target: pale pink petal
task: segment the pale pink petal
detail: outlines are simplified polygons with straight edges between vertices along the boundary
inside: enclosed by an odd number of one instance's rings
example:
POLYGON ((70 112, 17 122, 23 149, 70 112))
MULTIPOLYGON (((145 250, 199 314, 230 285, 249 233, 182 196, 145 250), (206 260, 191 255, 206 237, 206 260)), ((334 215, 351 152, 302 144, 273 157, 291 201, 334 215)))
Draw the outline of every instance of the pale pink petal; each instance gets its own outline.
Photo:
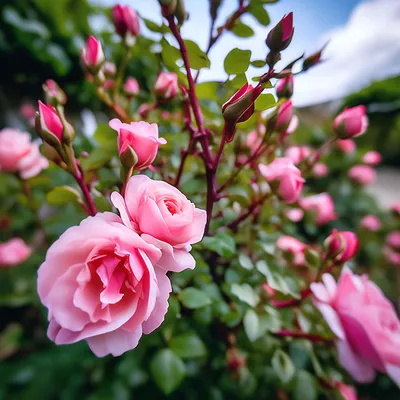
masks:
POLYGON ((131 229, 133 228, 128 213, 124 199, 118 192, 113 192, 111 195, 111 201, 114 206, 119 212, 124 225, 131 229))
POLYGON ((386 364, 385 367, 387 373, 396 384, 400 389, 400 365, 386 364))

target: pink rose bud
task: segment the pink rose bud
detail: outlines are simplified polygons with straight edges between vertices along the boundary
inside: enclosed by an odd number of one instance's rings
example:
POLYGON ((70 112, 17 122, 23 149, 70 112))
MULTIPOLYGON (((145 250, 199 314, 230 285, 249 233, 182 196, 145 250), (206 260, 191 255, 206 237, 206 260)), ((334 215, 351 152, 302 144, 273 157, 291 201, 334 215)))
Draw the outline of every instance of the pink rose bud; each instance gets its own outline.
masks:
POLYGON ((384 252, 384 254, 386 258, 392 265, 396 266, 400 266, 400 252, 396 252, 389 248, 390 247, 385 247, 384 252))
POLYGON ((314 303, 337 338, 336 345, 338 352, 339 360, 343 366, 356 381, 362 383, 372 382, 375 378, 377 371, 388 374, 400 387, 400 347, 396 344, 400 343, 400 322, 392 303, 384 296, 382 292, 373 282, 369 281, 367 275, 361 276, 354 275, 348 268, 344 268, 337 284, 332 276, 325 273, 322 277, 323 283, 312 283, 311 287, 314 297, 314 303))
POLYGON ((63 134, 64 128, 61 120, 57 113, 53 107, 45 104, 38 100, 39 108, 39 115, 37 131, 38 135, 45 141, 51 145, 61 143, 63 139, 63 134))
POLYGON ((376 165, 382 162, 382 157, 380 153, 376 151, 367 151, 362 158, 363 163, 367 164, 368 165, 376 165))
POLYGON ((262 138, 256 130, 252 131, 247 135, 246 141, 247 145, 252 152, 254 153, 259 147, 262 143, 262 138))
POLYGON ((365 215, 361 220, 360 224, 361 228, 362 228, 369 231, 374 232, 378 231, 381 227, 381 223, 380 219, 373 215, 365 215))
POLYGON ((293 101, 289 100, 288 101, 284 103, 279 107, 276 119, 275 126, 275 131, 280 132, 286 132, 288 128, 292 118, 292 102, 293 101))
POLYGON ((314 195, 299 199, 299 205, 305 210, 314 212, 316 215, 316 224, 319 226, 326 224, 331 221, 337 219, 337 215, 335 214, 333 201, 331 197, 328 193, 319 193, 321 194, 314 195))
POLYGON ((136 347, 143 333, 148 334, 158 328, 163 321, 168 308, 168 299, 172 288, 165 270, 157 266, 162 252, 155 246, 148 243, 133 230, 125 226, 120 217, 107 211, 85 219, 77 226, 69 228, 50 248, 43 263, 38 270, 38 293, 42 303, 49 311, 49 320, 48 337, 57 344, 69 344, 85 340, 95 355, 101 357, 111 354, 117 356, 136 347))
POLYGON ((271 287, 266 281, 262 286, 266 294, 270 297, 274 297, 276 293, 276 291, 272 288, 271 287))
POLYGON ((259 167, 260 172, 267 181, 268 182, 279 182, 278 195, 287 203, 292 203, 297 200, 301 192, 305 179, 301 177, 301 172, 289 158, 275 158, 269 165, 260 164, 259 167))
POLYGON ((24 179, 28 179, 37 175, 49 166, 47 159, 42 156, 39 150, 38 144, 32 142, 29 133, 23 132, 10 128, 6 128, 0 131, 0 171, 4 172, 17 173, 24 179))
POLYGON ((276 52, 280 52, 288 47, 292 39, 294 33, 293 20, 293 14, 291 11, 289 14, 284 16, 280 22, 270 31, 266 39, 266 43, 270 50, 276 52))
POLYGON ((148 115, 150 111, 152 111, 154 108, 154 104, 148 104, 144 103, 139 106, 138 111, 139 115, 143 118, 147 118, 148 115))
POLYGON ((106 90, 111 90, 115 85, 115 81, 111 79, 106 79, 103 84, 103 88, 106 90))
POLYGON ((89 36, 86 47, 81 49, 81 58, 83 66, 93 73, 97 73, 104 61, 104 55, 101 44, 94 36, 89 36))
POLYGON ((136 37, 139 35, 140 31, 139 21, 137 16, 134 10, 127 5, 123 6, 118 4, 112 9, 112 16, 116 31, 123 38, 129 33, 131 36, 136 37))
POLYGON ((34 125, 36 114, 36 108, 30 103, 23 103, 20 108, 20 114, 27 120, 30 125, 34 125))
POLYGON ((390 209, 396 216, 400 216, 400 202, 398 203, 396 203, 391 206, 390 209))
POLYGON ((301 163, 304 159, 308 158, 312 153, 312 148, 308 146, 302 145, 304 146, 293 146, 286 149, 285 153, 285 157, 290 158, 293 162, 293 163, 297 165, 301 163))
POLYGON ((293 93, 294 79, 292 74, 288 75, 290 76, 285 77, 279 81, 276 87, 276 93, 278 98, 288 98, 292 97, 293 93))
POLYGON ((20 264, 24 262, 31 254, 31 248, 27 246, 23 240, 19 238, 13 238, 4 243, 0 243, 0 267, 8 267, 20 264))
POLYGON ((133 77, 128 77, 125 82, 124 86, 123 87, 125 94, 131 97, 137 95, 139 92, 139 85, 136 79, 132 78, 133 77))
POLYGON ((326 45, 322 47, 322 49, 315 53, 314 53, 306 58, 304 59, 302 69, 303 71, 307 71, 307 70, 321 62, 321 58, 323 50, 325 49, 326 45))
POLYGON ((45 91, 46 103, 53 105, 62 104, 62 105, 66 103, 67 99, 67 97, 65 93, 54 80, 50 79, 48 79, 42 86, 44 93, 45 91))
POLYGON ((112 193, 111 200, 120 213, 125 225, 135 228, 146 242, 162 250, 162 258, 157 264, 162 270, 178 272, 188 268, 192 270, 195 266, 195 260, 190 254, 191 245, 200 242, 203 236, 206 220, 206 211, 197 208, 176 188, 162 181, 152 180, 144 175, 135 175, 129 179, 125 191, 124 198, 117 192, 112 193))
POLYGON ((246 121, 254 114, 254 103, 255 101, 261 93, 263 89, 262 85, 260 85, 255 88, 247 82, 243 87, 236 92, 229 100, 222 105, 222 112, 225 122, 225 138, 227 142, 231 142, 234 137, 236 129, 236 124, 242 122, 246 121))
POLYGON ((242 368, 246 366, 246 358, 239 351, 236 347, 230 347, 232 348, 228 348, 226 355, 227 360, 227 364, 230 370, 235 372, 242 368))
POLYGON ((284 253, 288 253, 294 256, 293 261, 294 265, 300 266, 305 265, 305 258, 304 251, 308 246, 295 238, 290 236, 281 236, 276 243, 276 247, 284 253))
POLYGON ((354 387, 347 385, 341 382, 336 382, 335 385, 341 395, 343 399, 344 400, 358 400, 358 398, 355 390, 354 387))
POLYGON ((400 252, 400 231, 394 231, 390 233, 389 233, 386 238, 385 240, 387 245, 388 245, 393 249, 397 251, 398 249, 400 252))
POLYGON ((320 177, 325 177, 328 173, 329 171, 327 165, 321 162, 319 162, 315 164, 312 171, 315 177, 322 178, 320 177))
POLYGON ((366 115, 366 110, 365 106, 362 105, 346 109, 335 118, 333 124, 333 130, 340 139, 348 139, 362 135, 366 131, 368 127, 368 119, 366 115))
POLYGON ((110 127, 118 132, 118 143, 119 153, 121 160, 126 167, 133 167, 137 170, 142 170, 148 168, 154 160, 158 152, 159 146, 167 143, 165 139, 158 137, 158 127, 156 123, 150 124, 144 121, 136 122, 132 122, 129 124, 123 123, 118 119, 112 119, 109 123, 110 127), (131 154, 133 156, 131 164, 128 158, 131 154))
POLYGON ((105 76, 109 78, 111 78, 115 76, 116 72, 116 65, 113 63, 109 61, 105 61, 103 65, 103 71, 105 76))
POLYGON ((158 77, 155 84, 155 91, 157 98, 165 100, 169 100, 173 99, 176 95, 178 91, 178 78, 176 74, 172 72, 166 72, 168 73, 161 72, 158 77))
POLYGON ((286 211, 285 214, 288 219, 293 222, 298 222, 302 220, 304 216, 304 212, 302 209, 296 208, 291 208, 286 211))
POLYGON ((343 140, 337 140, 337 145, 341 151, 342 151, 345 153, 351 153, 355 151, 356 149, 356 145, 354 141, 350 139, 347 139, 343 140))
POLYGON ((299 123, 299 119, 298 118, 296 115, 293 115, 291 119, 288 127, 285 132, 282 132, 279 137, 279 143, 283 143, 283 140, 288 136, 295 132, 297 128, 299 123))
POLYGON ((357 165, 355 166, 354 166, 349 170, 348 175, 355 183, 362 185, 366 185, 374 182, 376 178, 376 174, 375 170, 371 167, 367 165, 357 165))
POLYGON ((327 237, 324 243, 328 253, 328 257, 333 258, 338 263, 343 263, 353 258, 358 249, 359 243, 357 236, 352 232, 347 231, 343 232, 340 232, 333 228, 331 235, 327 237))

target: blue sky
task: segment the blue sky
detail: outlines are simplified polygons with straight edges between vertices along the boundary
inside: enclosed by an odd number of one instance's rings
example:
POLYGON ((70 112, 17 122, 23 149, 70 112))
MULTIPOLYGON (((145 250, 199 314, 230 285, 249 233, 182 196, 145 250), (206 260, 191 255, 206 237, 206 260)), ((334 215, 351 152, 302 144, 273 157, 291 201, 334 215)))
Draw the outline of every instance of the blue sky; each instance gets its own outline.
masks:
MULTIPOLYGON (((301 106, 340 98, 372 81, 400 72, 400 0, 282 0, 275 4, 268 5, 267 9, 272 21, 270 27, 262 27, 248 14, 243 17, 243 22, 248 23, 255 31, 255 36, 249 39, 241 39, 228 32, 221 39, 212 50, 210 54, 212 69, 202 71, 201 80, 222 80, 226 78, 223 68, 223 61, 227 53, 234 47, 252 50, 252 59, 264 58, 267 50, 264 41, 269 29, 285 14, 293 10, 294 16, 295 34, 292 44, 283 54, 282 66, 303 53, 309 54, 318 49, 329 40, 329 44, 326 50, 327 61, 322 65, 296 78, 294 103, 301 106)), ((186 38, 194 40, 204 49, 208 41, 209 22, 208 9, 208 0, 184 0, 190 17, 183 26, 182 35, 186 38)), ((159 4, 157 0, 136 0, 134 1, 121 1, 122 4, 129 4, 143 16, 157 22, 161 21, 159 4)), ((216 26, 220 26, 237 7, 237 0, 223 0, 216 26)), ((96 0, 92 2, 110 5, 116 4, 113 0, 96 0)), ((249 76, 256 75, 258 71, 249 71, 249 76)))

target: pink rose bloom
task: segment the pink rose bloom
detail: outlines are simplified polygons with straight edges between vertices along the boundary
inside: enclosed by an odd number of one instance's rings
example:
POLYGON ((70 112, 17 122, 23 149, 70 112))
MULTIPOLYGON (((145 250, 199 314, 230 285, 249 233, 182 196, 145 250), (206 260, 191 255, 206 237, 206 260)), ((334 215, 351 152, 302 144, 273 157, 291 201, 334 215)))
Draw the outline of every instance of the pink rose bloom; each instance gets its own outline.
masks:
POLYGON ((289 100, 288 101, 284 103, 279 107, 275 126, 275 130, 278 132, 286 132, 288 128, 292 118, 292 102, 293 101, 289 100))
POLYGON ((382 157, 380 153, 376 151, 369 151, 363 155, 362 159, 363 163, 370 165, 376 165, 382 162, 382 157))
POLYGON ((312 150, 313 149, 308 146, 302 145, 304 146, 294 146, 290 147, 285 150, 285 157, 286 157, 290 158, 293 162, 294 164, 298 164, 308 157, 312 154, 312 150))
POLYGON ((165 139, 158 137, 158 127, 156 123, 150 124, 144 121, 136 122, 132 122, 129 124, 123 123, 118 119, 114 118, 109 122, 109 126, 118 132, 118 145, 120 158, 127 151, 129 147, 135 152, 138 160, 135 169, 140 170, 148 168, 154 160, 157 154, 159 146, 167 143, 165 139))
POLYGON ((375 170, 371 167, 367 165, 358 165, 354 166, 349 170, 348 175, 355 183, 357 183, 361 185, 366 185, 374 182, 376 178, 376 174, 375 170))
POLYGON ((304 212, 302 209, 296 208, 292 208, 288 210, 287 210, 285 214, 288 219, 293 222, 298 222, 302 220, 304 216, 304 212))
POLYGON ((249 148, 253 153, 258 149, 262 142, 262 138, 255 129, 254 131, 251 131, 247 136, 247 145, 249 148))
POLYGON ((320 310, 326 321, 337 338, 337 347, 341 363, 354 379, 359 382, 370 382, 374 380, 376 370, 389 375, 400 386, 400 324, 393 305, 385 297, 379 288, 365 276, 356 276, 345 267, 337 284, 330 274, 324 274, 322 278, 323 283, 311 283, 311 289, 314 295, 315 306, 320 310))
POLYGON ((125 82, 124 86, 123 87, 125 93, 130 96, 133 96, 138 94, 140 89, 139 90, 139 85, 137 81, 137 80, 132 77, 128 77, 125 82))
POLYGON ((327 237, 324 243, 328 250, 328 256, 334 259, 336 263, 344 263, 353 258, 357 251, 359 246, 359 242, 357 237, 354 232, 346 231, 340 232, 336 229, 333 229, 331 234, 327 237))
POLYGON ((176 188, 163 181, 152 180, 144 175, 137 175, 130 178, 126 187, 124 198, 117 192, 112 193, 111 200, 120 213, 125 225, 138 232, 145 241, 158 247, 162 252, 162 258, 157 264, 165 270, 178 272, 188 268, 193 269, 195 265, 195 260, 189 253, 192 244, 199 242, 203 237, 206 220, 206 212, 197 208, 176 188))
POLYGON ((299 199, 299 205, 305 210, 312 211, 316 213, 316 223, 318 226, 326 224, 331 221, 337 219, 337 215, 335 214, 333 201, 331 197, 328 193, 322 193, 320 194, 314 195, 299 199))
POLYGON ((358 400, 356 392, 354 388, 354 387, 347 385, 341 382, 336 382, 335 385, 338 390, 343 398, 343 400, 358 400))
POLYGON ((374 232, 378 231, 381 227, 381 221, 374 215, 367 215, 363 217, 360 223, 360 226, 364 229, 369 231, 374 232))
POLYGON ((4 243, 0 243, 0 267, 8 267, 20 264, 24 262, 31 254, 31 248, 27 246, 23 240, 19 238, 13 238, 4 243))
POLYGON ((290 236, 281 236, 276 243, 276 247, 283 252, 292 254, 294 257, 293 261, 295 265, 300 266, 305 265, 305 260, 304 251, 308 246, 295 238, 290 236))
POLYGON ((356 150, 356 146, 355 142, 351 139, 345 139, 343 140, 337 140, 337 142, 336 142, 340 150, 344 152, 345 153, 351 153, 355 151, 356 150))
POLYGON ((0 171, 15 173, 16 172, 24 179, 29 179, 39 174, 44 169, 48 168, 48 160, 41 155, 38 145, 32 142, 29 134, 25 132, 21 132, 15 129, 10 128, 6 128, 0 131, 0 171))
POLYGON ((387 235, 385 240, 388 245, 393 248, 397 250, 400 250, 400 231, 393 231, 387 235))
POLYGON ((178 91, 178 78, 176 74, 172 72, 166 72, 168 73, 161 72, 158 77, 155 83, 155 89, 157 97, 162 99, 169 100, 175 97, 178 91))
POLYGON ((135 37, 139 35, 140 31, 140 27, 138 18, 134 10, 127 5, 123 6, 118 4, 112 9, 112 17, 115 27, 117 33, 122 37, 123 37, 128 33, 135 37))
POLYGON ((138 234, 125 226, 117 215, 108 212, 84 219, 80 225, 69 228, 49 249, 44 262, 38 270, 38 291, 41 301, 49 310, 49 320, 48 337, 57 344, 71 344, 85 339, 96 356, 101 357, 110 354, 117 356, 137 346, 143 332, 147 335, 160 326, 168 308, 168 298, 171 291, 171 284, 164 270, 155 267, 161 256, 160 250, 144 241, 138 234))
POLYGON ((87 43, 85 47, 81 49, 81 59, 83 66, 84 66, 90 69, 97 69, 104 61, 104 55, 101 44, 94 36, 89 36, 87 43))
POLYGON ((346 109, 335 118, 333 124, 333 129, 336 134, 342 139, 348 139, 362 135, 368 127, 368 119, 366 115, 366 107, 361 105, 354 107, 346 109))
POLYGON ((319 162, 315 164, 313 168, 313 172, 314 176, 319 177, 323 177, 327 175, 329 171, 327 165, 321 162, 319 162))
POLYGON ((279 181, 278 195, 287 203, 292 203, 297 200, 301 192, 305 179, 301 177, 301 172, 294 164, 291 159, 283 157, 281 158, 276 158, 269 165, 260 164, 259 169, 264 178, 269 182, 279 181))

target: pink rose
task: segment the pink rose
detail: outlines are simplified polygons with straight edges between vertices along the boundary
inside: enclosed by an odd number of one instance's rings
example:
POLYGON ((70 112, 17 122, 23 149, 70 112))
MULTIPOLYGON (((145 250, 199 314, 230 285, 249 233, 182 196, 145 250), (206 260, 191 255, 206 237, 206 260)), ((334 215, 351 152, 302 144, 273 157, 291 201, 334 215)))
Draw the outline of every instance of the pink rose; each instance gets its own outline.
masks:
POLYGON ((382 157, 380 153, 376 151, 369 151, 363 155, 362 159, 363 163, 370 165, 376 165, 380 163, 382 161, 382 157))
POLYGON ((293 261, 295 265, 300 266, 305 265, 305 260, 304 251, 308 246, 295 238, 290 236, 282 236, 278 239, 276 243, 276 247, 283 252, 292 254, 294 257, 293 261))
POLYGON ((352 232, 348 231, 340 232, 336 229, 333 229, 331 234, 325 240, 324 244, 328 251, 328 256, 334 259, 336 263, 344 263, 353 258, 356 253, 358 249, 359 243, 357 236, 352 232))
POLYGON ((192 244, 199 242, 203 237, 206 220, 206 212, 197 208, 176 188, 162 181, 152 180, 144 175, 137 175, 130 178, 126 187, 124 198, 116 192, 112 194, 111 199, 114 205, 118 209, 125 224, 139 233, 144 240, 156 246, 162 250, 162 257, 158 264, 162 269, 179 272, 187 268, 193 269, 195 265, 195 260, 189 253, 192 244))
POLYGON ((297 208, 293 208, 288 210, 287 210, 285 214, 288 219, 293 222, 298 222, 302 220, 304 216, 304 211, 301 209, 297 208))
POLYGON ((391 247, 396 250, 400 250, 400 231, 393 231, 387 235, 385 240, 387 244, 391 247))
POLYGON ((348 175, 355 183, 362 185, 366 185, 371 183, 375 181, 376 177, 376 173, 374 169, 371 167, 367 165, 358 165, 354 166, 349 170, 348 175))
POLYGON ((123 87, 125 93, 129 96, 133 96, 138 94, 139 92, 139 85, 136 79, 132 78, 133 77, 128 77, 125 82, 124 86, 123 87))
POLYGON ((287 132, 290 123, 292 118, 292 102, 293 101, 289 100, 288 101, 284 103, 279 107, 276 120, 275 126, 275 130, 278 132, 287 132))
POLYGON ((381 222, 376 216, 372 215, 367 215, 363 217, 360 223, 360 225, 362 228, 372 232, 374 232, 378 231, 381 227, 381 222))
POLYGON ((95 71, 99 68, 104 61, 104 55, 101 44, 94 36, 89 36, 86 47, 81 49, 81 58, 83 66, 84 66, 90 70, 95 71))
POLYGON ((335 118, 333 124, 333 129, 336 134, 342 139, 348 139, 362 135, 368 127, 368 119, 366 115, 366 107, 361 105, 354 107, 346 109, 335 118))
POLYGON ((98 358, 110 354, 117 356, 137 346, 143 332, 147 335, 160 326, 168 308, 168 298, 171 291, 171 284, 164 270, 154 267, 161 255, 160 250, 144 241, 138 234, 124 225, 119 217, 111 213, 100 213, 93 217, 88 217, 78 226, 69 228, 49 249, 44 262, 40 267, 38 273, 38 291, 41 301, 49 310, 49 320, 48 337, 57 344, 70 344, 84 339, 98 358))
POLYGON ((365 276, 356 276, 345 267, 337 284, 330 274, 323 274, 323 283, 311 283, 311 289, 314 295, 315 306, 319 309, 333 332, 337 337, 337 347, 341 363, 357 382, 372 382, 375 377, 375 369, 388 375, 400 386, 400 323, 393 306, 385 297, 379 288, 365 276))
POLYGON ((337 144, 340 150, 344 152, 345 153, 351 153, 355 151, 356 150, 356 146, 355 142, 351 139, 346 139, 342 140, 337 140, 337 144))
POLYGON ((134 37, 138 36, 140 32, 140 27, 138 18, 134 10, 133 10, 127 5, 123 6, 118 4, 112 9, 112 16, 116 31, 121 37, 125 37, 126 34, 129 33, 134 37))
POLYGON ((302 145, 304 146, 294 146, 290 147, 285 150, 285 157, 286 157, 290 158, 293 162, 295 164, 299 164, 305 159, 309 157, 312 153, 312 149, 308 146, 302 145))
POLYGON ((61 120, 54 108, 50 105, 45 104, 38 100, 40 120, 40 130, 54 137, 58 142, 62 142, 63 138, 63 134, 64 128, 61 120))
POLYGON ((280 52, 288 47, 292 39, 294 33, 293 20, 293 14, 291 11, 289 14, 284 16, 279 22, 269 33, 266 39, 266 43, 269 48, 275 52, 280 52))
POLYGON ((37 175, 49 166, 47 159, 42 156, 40 152, 37 144, 32 142, 29 134, 25 132, 21 132, 15 129, 10 128, 6 128, 0 131, 0 171, 10 172, 13 173, 18 172, 22 179, 28 179, 37 175))
POLYGON ((328 173, 329 171, 327 165, 321 162, 319 162, 315 164, 312 171, 315 177, 320 177, 318 178, 325 177, 328 173))
POLYGON ((155 83, 155 89, 157 97, 162 99, 169 100, 173 99, 176 95, 178 91, 178 78, 176 74, 172 72, 166 72, 168 73, 161 72, 158 77, 155 83))
POLYGON ((292 203, 297 200, 301 192, 303 184, 306 180, 301 176, 301 172, 289 158, 282 157, 274 159, 269 165, 260 164, 259 169, 264 178, 269 182, 279 181, 278 195, 287 203, 292 203))
POLYGON ((114 118, 109 122, 109 126, 118 132, 118 145, 120 158, 123 159, 125 152, 133 150, 137 157, 137 163, 133 166, 138 170, 142 170, 148 168, 154 160, 157 154, 159 146, 167 143, 165 139, 158 137, 158 127, 156 123, 150 124, 144 121, 136 122, 132 122, 129 124, 123 123, 118 119, 114 118))
POLYGON ((27 246, 23 240, 19 238, 13 238, 4 243, 0 243, 0 267, 8 267, 20 264, 24 262, 31 254, 31 248, 27 246))
POLYGON ((316 213, 316 223, 318 226, 323 225, 333 220, 337 219, 337 215, 335 214, 333 201, 331 197, 328 193, 323 193, 314 195, 299 199, 299 204, 304 210, 308 210, 312 211, 316 213))

